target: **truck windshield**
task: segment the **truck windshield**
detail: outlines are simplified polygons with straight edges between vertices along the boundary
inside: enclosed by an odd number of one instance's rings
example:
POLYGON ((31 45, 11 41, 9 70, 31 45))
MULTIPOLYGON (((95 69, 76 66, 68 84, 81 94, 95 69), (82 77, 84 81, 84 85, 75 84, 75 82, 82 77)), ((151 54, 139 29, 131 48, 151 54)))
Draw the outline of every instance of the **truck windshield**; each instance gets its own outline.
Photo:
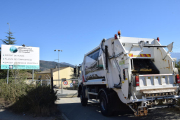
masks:
POLYGON ((132 69, 132 73, 137 74, 137 73, 140 74, 159 74, 159 70, 157 68, 154 64, 152 60, 150 59, 132 59, 131 61, 132 69))

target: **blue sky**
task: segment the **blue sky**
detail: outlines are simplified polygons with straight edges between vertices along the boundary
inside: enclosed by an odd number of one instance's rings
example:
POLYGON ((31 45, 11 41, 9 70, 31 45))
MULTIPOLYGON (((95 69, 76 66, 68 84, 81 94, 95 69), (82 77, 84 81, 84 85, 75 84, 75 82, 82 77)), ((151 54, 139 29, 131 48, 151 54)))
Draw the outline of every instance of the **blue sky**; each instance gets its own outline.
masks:
POLYGON ((60 62, 66 62, 74 65, 78 65, 82 62, 84 54, 97 46, 103 38, 111 38, 116 34, 118 30, 121 30, 122 36, 132 37, 151 38, 155 38, 159 37, 162 45, 167 45, 172 42, 174 42, 174 47, 173 52, 180 52, 180 4, 180 0, 108 0, 0 0, 0 39, 5 39, 6 33, 10 27, 7 24, 9 21, 11 30, 14 34, 14 36, 17 40, 16 45, 20 45, 24 44, 28 46, 40 47, 40 59, 48 61, 55 61, 58 57, 58 53, 53 50, 58 49, 64 50, 60 54, 60 62))

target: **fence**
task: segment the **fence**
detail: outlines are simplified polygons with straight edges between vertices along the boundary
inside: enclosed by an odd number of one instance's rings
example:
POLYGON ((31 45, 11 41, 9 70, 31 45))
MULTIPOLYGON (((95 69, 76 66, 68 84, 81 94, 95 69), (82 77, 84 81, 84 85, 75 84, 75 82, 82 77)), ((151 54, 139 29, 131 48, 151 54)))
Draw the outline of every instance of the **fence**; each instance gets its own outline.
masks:
MULTIPOLYGON (((58 80, 53 80, 53 84, 53 85, 55 88, 66 89, 77 89, 78 83, 78 79, 69 79, 63 80, 65 79, 62 79, 58 80), (58 83, 54 84, 56 81, 58 83)), ((41 84, 39 85, 44 86, 45 85, 46 86, 50 85, 51 87, 51 80, 49 79, 45 80, 26 80, 26 83, 29 84, 41 84)))

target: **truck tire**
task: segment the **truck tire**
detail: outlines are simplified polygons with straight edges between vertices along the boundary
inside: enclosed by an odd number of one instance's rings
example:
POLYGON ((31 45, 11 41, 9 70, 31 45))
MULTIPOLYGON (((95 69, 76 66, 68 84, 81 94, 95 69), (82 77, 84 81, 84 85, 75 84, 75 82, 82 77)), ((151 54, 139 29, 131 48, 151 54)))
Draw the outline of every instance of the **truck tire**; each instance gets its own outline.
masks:
POLYGON ((108 99, 104 92, 103 91, 100 95, 100 105, 101 113, 105 116, 111 116, 113 112, 111 109, 110 103, 106 102, 109 101, 106 99, 108 99))
POLYGON ((82 106, 86 106, 88 101, 87 97, 86 99, 85 97, 83 93, 84 93, 82 88, 80 95, 80 98, 82 106))

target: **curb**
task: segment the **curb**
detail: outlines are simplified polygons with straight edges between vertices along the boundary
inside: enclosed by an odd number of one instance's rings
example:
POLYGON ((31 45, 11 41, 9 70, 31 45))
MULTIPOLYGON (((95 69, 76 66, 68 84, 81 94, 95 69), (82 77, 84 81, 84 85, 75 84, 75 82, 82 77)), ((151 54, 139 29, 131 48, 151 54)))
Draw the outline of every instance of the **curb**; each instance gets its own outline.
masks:
POLYGON ((69 120, 64 114, 63 112, 62 115, 63 116, 65 120, 69 120))
POLYGON ((56 96, 59 98, 70 98, 77 97, 77 93, 73 94, 57 94, 56 96))
POLYGON ((174 106, 180 110, 180 106, 176 105, 174 105, 174 106))

